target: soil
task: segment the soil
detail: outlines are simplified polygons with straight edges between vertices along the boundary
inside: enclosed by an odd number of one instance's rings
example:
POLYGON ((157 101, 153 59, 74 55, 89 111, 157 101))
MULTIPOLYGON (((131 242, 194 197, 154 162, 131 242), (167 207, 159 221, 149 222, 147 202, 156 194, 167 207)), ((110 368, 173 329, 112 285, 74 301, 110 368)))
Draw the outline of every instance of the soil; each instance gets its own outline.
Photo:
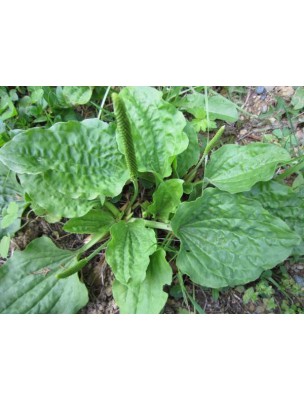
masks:
MULTIPOLYGON (((258 95, 253 87, 247 87, 247 92, 244 96, 243 110, 239 122, 226 126, 224 141, 228 142, 244 144, 254 141, 262 141, 265 134, 270 133, 275 129, 289 126, 287 120, 277 118, 273 115, 264 119, 259 118, 260 115, 265 114, 270 107, 275 104, 277 95, 289 100, 293 93, 293 87, 268 87, 263 95, 258 95)), ((196 286, 185 277, 184 281, 186 290, 207 314, 245 314, 282 313, 280 306, 285 297, 277 287, 273 296, 275 301, 275 308, 268 311, 262 299, 244 305, 243 296, 245 290, 256 285, 256 281, 241 287, 224 289, 217 293, 209 289, 196 286)), ((84 314, 118 314, 119 310, 112 296, 112 285, 114 277, 105 260, 104 253, 100 253, 82 271, 80 276, 88 288, 90 301, 79 313, 84 314)), ((67 234, 62 228, 64 222, 53 224, 46 222, 43 218, 33 217, 33 213, 29 213, 22 221, 25 225, 22 230, 18 232, 11 242, 11 253, 17 249, 22 250, 34 239, 43 235, 49 236, 54 242, 59 247, 71 250, 82 247, 88 235, 67 234)), ((163 312, 167 314, 197 312, 191 303, 185 301, 182 295, 174 296, 169 295, 168 300, 163 312)), ((285 266, 289 276, 304 280, 304 264, 298 263, 293 265, 286 261, 285 266)), ((304 131, 301 123, 295 127, 300 144, 304 143, 304 131)), ((304 297, 294 299, 304 310, 304 297)), ((172 286, 178 286, 178 280, 174 279, 172 286)), ((278 266, 273 272, 280 274, 278 266)), ((222 88, 221 93, 225 92, 226 88, 222 88)))

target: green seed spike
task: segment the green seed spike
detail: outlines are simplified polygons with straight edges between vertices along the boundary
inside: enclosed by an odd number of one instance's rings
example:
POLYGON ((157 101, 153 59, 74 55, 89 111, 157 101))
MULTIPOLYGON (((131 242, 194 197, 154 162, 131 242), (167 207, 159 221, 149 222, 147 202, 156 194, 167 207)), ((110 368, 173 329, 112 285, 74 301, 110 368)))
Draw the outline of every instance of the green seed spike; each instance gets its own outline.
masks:
POLYGON ((204 152, 204 156, 208 154, 210 152, 221 137, 225 129, 225 126, 222 126, 217 132, 215 135, 210 141, 207 145, 204 152))
POLYGON ((126 112, 125 105, 123 101, 117 93, 112 93, 112 98, 114 106, 114 113, 116 118, 117 124, 117 129, 118 133, 121 138, 123 143, 126 162, 128 168, 131 176, 131 180, 135 181, 137 176, 137 165, 134 146, 133 139, 131 133, 131 128, 129 120, 126 112))

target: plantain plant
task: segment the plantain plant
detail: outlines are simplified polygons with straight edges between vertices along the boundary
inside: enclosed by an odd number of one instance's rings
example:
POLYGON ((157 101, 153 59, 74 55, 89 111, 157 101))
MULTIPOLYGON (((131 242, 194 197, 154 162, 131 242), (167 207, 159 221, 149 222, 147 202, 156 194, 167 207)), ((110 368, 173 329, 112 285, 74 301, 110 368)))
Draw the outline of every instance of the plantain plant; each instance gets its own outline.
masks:
MULTIPOLYGON (((47 237, 41 237, 31 242, 24 251, 16 251, 0 269, 0 313, 76 313, 88 302, 88 290, 77 273, 95 256, 104 250, 107 263, 114 273, 113 296, 122 313, 160 313, 165 306, 168 296, 163 287, 172 283, 172 266, 181 275, 186 275, 197 284, 214 289, 245 284, 256 279, 265 271, 274 267, 292 255, 304 255, 304 190, 300 187, 293 189, 276 180, 278 167, 292 162, 287 151, 273 144, 255 143, 243 146, 228 144, 214 150, 224 130, 223 126, 201 150, 195 128, 174 105, 162 99, 162 92, 150 87, 127 87, 112 95, 116 123, 107 123, 94 118, 81 121, 58 122, 46 129, 38 127, 20 131, 0 149, 0 178, 2 182, 0 197, 2 208, 6 210, 9 202, 18 200, 15 212, 20 216, 25 206, 30 205, 34 212, 52 222, 67 218, 64 231, 90 235, 90 241, 76 251, 61 250, 47 237), (130 182, 134 186, 124 205, 114 201, 130 182), (144 201, 142 195, 144 191, 150 196, 148 201, 144 201)), ((3 238, 7 233, 3 228, 1 232, 3 238)))

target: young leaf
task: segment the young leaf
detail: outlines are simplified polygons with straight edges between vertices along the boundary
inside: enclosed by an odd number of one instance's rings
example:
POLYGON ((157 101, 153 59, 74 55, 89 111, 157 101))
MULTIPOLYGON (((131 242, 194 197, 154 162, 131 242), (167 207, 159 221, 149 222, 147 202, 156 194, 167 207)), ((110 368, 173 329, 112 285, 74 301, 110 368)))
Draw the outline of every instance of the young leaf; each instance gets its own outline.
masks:
POLYGON ((0 227, 3 229, 7 228, 12 224, 13 224, 18 217, 19 215, 19 207, 17 203, 15 202, 11 202, 6 209, 5 208, 2 212, 3 219, 2 217, 2 222, 0 222, 0 227))
POLYGON ((245 197, 252 198, 260 202, 264 208, 268 210, 269 212, 285 221, 289 227, 299 234, 302 239, 301 243, 293 249, 292 255, 304 255, 304 187, 294 190, 287 186, 274 181, 270 181, 268 182, 262 182, 255 185, 250 192, 245 192, 245 197))
MULTIPOLYGON (((126 87, 120 92, 119 97, 123 100, 130 123, 136 156, 138 171, 143 172, 154 172, 158 174, 162 177, 168 177, 171 173, 171 164, 175 156, 183 152, 188 147, 188 139, 183 130, 186 124, 186 121, 182 113, 178 111, 173 105, 162 100, 162 93, 154 88, 148 87, 126 87)), ((120 151, 124 154, 124 144, 120 135, 116 135, 120 151)))
POLYGON ((205 119, 206 115, 205 104, 205 96, 197 92, 192 93, 188 95, 181 99, 179 105, 181 109, 186 111, 191 114, 197 119, 200 120, 205 119))
POLYGON ((219 119, 224 121, 230 123, 236 122, 238 119, 238 112, 235 104, 228 99, 218 94, 217 94, 208 99, 208 109, 210 114, 213 119, 219 119))
POLYGON ((197 133, 201 131, 205 132, 208 130, 212 130, 217 128, 217 125, 215 121, 205 118, 201 119, 197 119, 195 118, 191 120, 191 125, 197 133))
POLYGON ((294 107, 295 110, 302 110, 300 109, 304 108, 304 88, 302 87, 298 87, 295 92, 292 98, 291 103, 294 107))
POLYGON ((17 111, 14 105, 14 104, 7 93, 3 91, 4 92, 0 92, 0 118, 3 122, 4 121, 13 117, 17 115, 17 111))
POLYGON ((41 237, 31 242, 23 252, 15 251, 13 256, 0 268, 0 313, 9 314, 13 314, 17 313, 21 314, 28 313, 42 314, 49 313, 54 314, 75 313, 85 306, 88 301, 88 295, 87 290, 84 284, 80 282, 78 276, 74 275, 64 280, 59 280, 55 277, 61 270, 63 265, 72 262, 76 262, 75 253, 57 248, 49 238, 45 237, 41 237))
POLYGON ((62 94, 65 99, 66 103, 67 103, 73 106, 86 104, 90 101, 92 94, 93 91, 91 87, 87 86, 64 86, 62 90, 62 94))
POLYGON ((120 309, 120 312, 124 314, 156 314, 160 312, 166 303, 168 296, 163 290, 163 286, 167 284, 171 284, 172 278, 172 270, 165 257, 166 253, 163 249, 159 249, 151 255, 150 260, 145 279, 139 286, 127 286, 122 284, 117 280, 114 281, 113 288, 113 295, 116 302, 120 309))
POLYGON ((20 227, 20 218, 24 208, 25 203, 23 197, 22 189, 18 182, 17 182, 15 174, 7 169, 0 161, 0 239, 6 235, 12 234, 17 231, 20 227), (12 219, 8 218, 6 222, 12 222, 7 225, 4 220, 4 227, 3 224, 3 215, 8 208, 11 203, 17 204, 18 208, 17 213, 13 213, 16 218, 12 219))
POLYGON ((8 236, 3 236, 1 240, 0 241, 0 257, 5 258, 7 258, 9 250, 10 242, 10 237, 8 236))
POLYGON ((85 215, 79 218, 74 218, 69 220, 63 227, 64 231, 81 234, 105 233, 110 230, 111 226, 116 222, 112 215, 108 211, 102 210, 91 210, 85 215))
POLYGON ((179 179, 171 179, 161 183, 156 190, 153 195, 153 203, 146 210, 153 215, 155 219, 165 222, 168 222, 170 214, 175 212, 180 203, 181 198, 183 193, 183 180, 179 179))
POLYGON ((234 195, 214 189, 205 189, 203 196, 195 201, 181 204, 172 220, 171 225, 174 232, 181 241, 182 245, 177 258, 177 265, 182 272, 190 276, 191 280, 203 286, 214 288, 241 285, 257 279, 263 271, 270 269, 290 256, 294 247, 300 243, 300 237, 288 227, 286 223, 271 214, 261 206, 259 202, 249 199, 240 194, 234 195))
POLYGON ((198 141, 198 136, 195 130, 189 122, 186 126, 184 130, 188 137, 189 143, 187 149, 177 156, 176 161, 177 159, 177 164, 176 171, 179 177, 183 177, 187 173, 189 169, 197 163, 199 159, 200 151, 198 141))
POLYGON ((43 87, 35 86, 31 87, 28 87, 29 93, 30 91, 30 96, 32 104, 33 104, 37 103, 43 99, 44 93, 43 87))
POLYGON ((111 240, 108 245, 106 252, 106 258, 108 263, 112 269, 116 279, 121 283, 126 285, 129 284, 136 285, 140 284, 144 281, 149 263, 149 256, 155 252, 156 248, 156 239, 154 229, 146 228, 143 220, 139 219, 131 222, 120 221, 111 227, 111 240))
MULTIPOLYGON (((45 182, 45 186, 49 186, 49 192, 53 195, 61 194, 74 199, 80 198, 90 200, 97 198, 101 195, 113 197, 120 193, 129 176, 123 155, 118 150, 115 138, 115 129, 113 125, 109 125, 96 119, 79 122, 73 121, 53 125, 50 129, 34 128, 20 133, 0 149, 0 160, 14 171, 20 174, 36 175, 40 174, 45 182)), ((31 191, 31 198, 39 204, 38 198, 40 194, 31 191)), ((28 192, 26 178, 23 182, 25 190, 28 192)), ((29 189, 31 189, 32 182, 29 182, 29 189)), ((59 209, 58 212, 65 216, 59 209)))
POLYGON ((290 159, 289 153, 284 149, 278 146, 271 144, 257 143, 253 143, 245 146, 241 146, 233 144, 224 145, 212 154, 211 159, 207 165, 205 173, 205 178, 212 184, 222 190, 232 193, 236 193, 250 190, 253 185, 260 181, 267 181, 272 178, 279 163, 287 163, 290 159))
MULTIPOLYGON (((208 107, 209 119, 212 120, 218 119, 230 123, 236 122, 238 119, 238 112, 235 104, 226 98, 218 94, 208 98, 208 107)), ((204 120, 206 116, 206 107, 205 96, 200 93, 195 92, 192 94, 188 95, 181 101, 180 105, 181 109, 185 110, 190 113, 198 120, 204 120)))

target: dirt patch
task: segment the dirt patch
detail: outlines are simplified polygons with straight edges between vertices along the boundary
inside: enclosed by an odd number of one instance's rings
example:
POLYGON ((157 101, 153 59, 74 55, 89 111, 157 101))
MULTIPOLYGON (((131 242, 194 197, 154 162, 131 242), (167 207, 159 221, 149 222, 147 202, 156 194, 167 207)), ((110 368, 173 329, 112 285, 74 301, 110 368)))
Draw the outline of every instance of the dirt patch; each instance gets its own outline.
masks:
POLYGON ((22 218, 22 225, 24 225, 23 229, 17 232, 14 238, 12 238, 10 250, 11 254, 17 249, 20 250, 24 250, 27 245, 33 240, 44 235, 50 237, 57 246, 61 248, 70 250, 74 250, 82 246, 84 242, 86 235, 69 234, 63 230, 64 222, 60 222, 52 224, 47 222, 41 217, 35 217, 32 212, 30 217, 22 218))
POLYGON ((119 312, 118 308, 113 298, 112 291, 112 286, 114 279, 114 277, 109 267, 105 261, 104 254, 99 255, 101 256, 96 257, 94 261, 87 267, 83 270, 83 278, 89 290, 90 296, 90 302, 79 312, 82 314, 118 314, 119 312))

